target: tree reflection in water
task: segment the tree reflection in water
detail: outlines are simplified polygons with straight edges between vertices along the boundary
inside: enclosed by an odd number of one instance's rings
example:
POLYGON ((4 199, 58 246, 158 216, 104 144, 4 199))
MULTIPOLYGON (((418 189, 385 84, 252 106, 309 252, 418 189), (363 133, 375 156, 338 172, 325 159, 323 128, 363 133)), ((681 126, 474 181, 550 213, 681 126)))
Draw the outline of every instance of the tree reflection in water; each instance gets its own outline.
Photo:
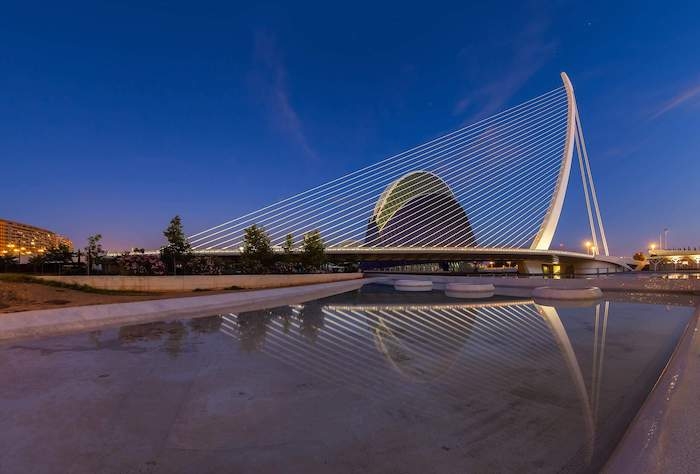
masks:
POLYGON ((219 314, 214 316, 204 317, 191 320, 189 323, 191 330, 194 332, 202 334, 210 333, 218 331, 221 325, 222 318, 219 314))
POLYGON ((257 351, 261 350, 264 344, 266 333, 266 328, 268 323, 273 317, 273 310, 260 310, 243 313, 237 316, 237 320, 240 340, 240 345, 243 350, 247 352, 257 351))
POLYGON ((295 325, 299 328, 297 332, 310 342, 316 341, 321 330, 324 326, 324 315, 316 308, 308 310, 302 305, 287 306, 264 310, 250 311, 236 315, 232 314, 226 316, 235 318, 235 329, 240 340, 241 348, 247 352, 259 351, 264 348, 269 324, 273 321, 278 321, 284 334, 290 334, 295 325))
POLYGON ((171 356, 175 357, 181 352, 184 339, 187 333, 187 329, 185 325, 182 321, 171 321, 169 322, 158 322, 120 327, 118 336, 120 343, 125 344, 147 341, 153 341, 162 339, 163 335, 168 335, 163 348, 171 356))
MULTIPOLYGON (((170 355, 175 357, 182 353, 190 330, 192 333, 203 334, 216 332, 221 328, 222 319, 220 315, 191 319, 188 323, 181 321, 163 321, 119 327, 118 338, 120 344, 127 345, 142 342, 159 341, 166 337, 162 348, 170 355)), ((90 332, 90 338, 98 348, 100 344, 100 331, 90 332)))
POLYGON ((317 339, 320 331, 324 325, 324 314, 318 310, 314 311, 314 310, 303 305, 301 305, 297 308, 291 308, 295 313, 296 319, 299 319, 299 330, 302 335, 311 342, 315 342, 317 339))

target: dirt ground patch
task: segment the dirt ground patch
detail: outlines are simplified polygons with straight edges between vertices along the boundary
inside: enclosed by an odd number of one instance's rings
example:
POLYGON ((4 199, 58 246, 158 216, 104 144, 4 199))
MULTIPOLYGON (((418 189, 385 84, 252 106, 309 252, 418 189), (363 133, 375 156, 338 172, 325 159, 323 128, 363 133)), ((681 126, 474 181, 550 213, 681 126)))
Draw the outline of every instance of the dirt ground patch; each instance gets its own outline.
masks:
POLYGON ((104 294, 81 291, 73 289, 56 287, 41 284, 25 282, 14 282, 0 281, 0 313, 4 313, 63 307, 129 302, 189 296, 201 296, 208 294, 224 293, 228 291, 171 292, 165 293, 114 294, 104 294))

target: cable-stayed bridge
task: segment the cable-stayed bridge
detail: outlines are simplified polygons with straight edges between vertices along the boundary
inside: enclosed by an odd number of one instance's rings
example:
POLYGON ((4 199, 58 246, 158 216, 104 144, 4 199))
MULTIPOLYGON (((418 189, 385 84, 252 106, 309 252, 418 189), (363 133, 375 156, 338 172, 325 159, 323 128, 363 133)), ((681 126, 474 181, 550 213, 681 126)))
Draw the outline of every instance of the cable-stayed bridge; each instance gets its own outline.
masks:
POLYGON ((336 179, 190 236, 189 240, 195 250, 202 253, 237 255, 243 245, 244 229, 254 224, 265 229, 275 248, 281 249, 288 235, 292 235, 299 248, 303 234, 318 230, 331 255, 352 255, 364 260, 408 260, 412 261, 509 259, 528 263, 532 272, 537 273, 542 264, 571 264, 584 269, 594 267, 614 271, 625 266, 620 260, 610 256, 573 87, 567 75, 562 73, 562 86, 492 116, 336 179), (592 243, 589 254, 563 251, 549 248, 560 218, 575 154, 577 158, 592 243))

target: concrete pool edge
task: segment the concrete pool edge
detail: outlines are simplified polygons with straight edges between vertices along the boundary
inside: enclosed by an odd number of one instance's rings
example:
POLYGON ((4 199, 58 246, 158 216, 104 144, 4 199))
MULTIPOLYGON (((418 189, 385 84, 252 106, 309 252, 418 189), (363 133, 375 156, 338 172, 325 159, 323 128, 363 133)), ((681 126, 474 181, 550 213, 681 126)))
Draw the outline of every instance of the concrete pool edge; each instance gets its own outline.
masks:
POLYGON ((656 293, 700 294, 700 279, 693 279, 683 280, 650 278, 646 275, 632 276, 607 276, 583 278, 557 279, 504 277, 496 276, 474 276, 428 275, 397 273, 384 273, 376 272, 366 276, 407 280, 413 279, 430 280, 437 285, 455 282, 474 283, 490 283, 497 287, 506 288, 532 289, 542 286, 550 286, 563 289, 577 289, 594 286, 604 291, 622 291, 656 293))
POLYGON ((382 280, 377 278, 360 278, 345 281, 269 289, 201 296, 94 305, 5 313, 0 316, 0 342, 56 336, 74 333, 87 332, 110 327, 147 323, 168 319, 182 319, 208 316, 225 312, 250 311, 274 306, 307 301, 357 289, 366 284, 382 280))
MULTIPOLYGON (((532 291, 537 287, 554 282, 565 282, 558 287, 570 289, 584 288, 600 282, 588 279, 566 280, 523 279, 496 277, 479 277, 436 275, 423 275, 380 273, 373 273, 371 278, 375 278, 377 283, 391 286, 396 279, 430 279, 433 283, 434 290, 444 290, 448 283, 476 283, 480 284, 491 283, 496 287, 496 295, 520 298, 532 298, 532 291)), ((666 291, 650 288, 625 287, 621 288, 601 285, 597 287, 604 291, 604 298, 613 301, 621 298, 626 301, 644 304, 661 304, 677 306, 696 307, 700 302, 700 284, 697 291, 689 291, 682 289, 675 291, 666 291)), ((593 305, 594 300, 577 300, 583 302, 588 301, 593 305)), ((565 303, 563 300, 559 300, 559 304, 565 303)))
POLYGON ((697 396, 700 385, 700 306, 698 306, 682 335, 662 373, 604 467, 603 472, 611 474, 645 472, 692 472, 691 467, 700 463, 700 453, 697 449, 700 438, 700 428, 695 421, 700 415, 700 400, 697 396))

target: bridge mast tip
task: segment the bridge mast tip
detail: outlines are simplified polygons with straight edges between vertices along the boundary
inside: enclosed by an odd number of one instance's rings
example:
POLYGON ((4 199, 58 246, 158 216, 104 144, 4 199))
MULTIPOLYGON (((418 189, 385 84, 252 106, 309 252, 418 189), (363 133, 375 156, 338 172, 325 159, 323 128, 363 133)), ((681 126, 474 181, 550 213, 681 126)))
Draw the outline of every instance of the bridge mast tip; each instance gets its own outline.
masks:
POLYGON ((567 73, 563 71, 560 74, 560 76, 565 86, 569 88, 573 89, 573 87, 570 79, 567 73))

